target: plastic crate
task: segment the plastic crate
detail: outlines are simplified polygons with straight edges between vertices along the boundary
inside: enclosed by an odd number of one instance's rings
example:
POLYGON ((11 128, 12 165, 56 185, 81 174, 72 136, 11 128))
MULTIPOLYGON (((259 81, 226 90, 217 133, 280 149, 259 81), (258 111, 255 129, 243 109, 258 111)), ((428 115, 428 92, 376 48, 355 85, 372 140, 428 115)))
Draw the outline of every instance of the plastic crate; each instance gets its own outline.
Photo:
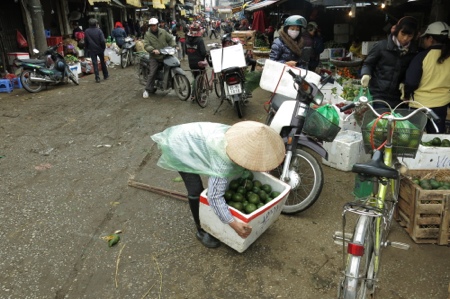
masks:
POLYGON ((319 113, 313 108, 309 108, 307 112, 306 120, 303 128, 303 132, 307 135, 317 138, 324 141, 331 142, 335 139, 341 128, 330 121, 319 113))
POLYGON ((228 208, 235 219, 240 222, 247 223, 252 227, 252 231, 248 237, 243 239, 227 224, 222 223, 209 204, 207 196, 207 189, 202 192, 200 199, 200 218, 201 226, 204 230, 235 250, 241 253, 245 251, 280 215, 284 204, 289 194, 291 187, 285 183, 281 181, 269 174, 260 172, 253 172, 255 180, 259 180, 263 184, 270 184, 274 191, 280 192, 280 195, 269 202, 260 208, 249 214, 245 214, 232 207, 228 208))
MULTIPOLYGON (((54 36, 50 37, 47 37, 47 44, 50 48, 50 46, 58 45, 58 44, 63 42, 63 37, 61 36, 54 36)), ((62 43, 61 46, 59 46, 57 50, 58 52, 59 53, 64 56, 63 47, 62 43)))
POLYGON ((450 181, 450 170, 438 170, 433 169, 429 170, 409 170, 406 177, 402 177, 398 204, 394 216, 395 218, 416 243, 432 243, 440 245, 450 245, 450 190, 427 190, 423 189, 412 181, 413 177, 429 178, 433 177, 450 181))

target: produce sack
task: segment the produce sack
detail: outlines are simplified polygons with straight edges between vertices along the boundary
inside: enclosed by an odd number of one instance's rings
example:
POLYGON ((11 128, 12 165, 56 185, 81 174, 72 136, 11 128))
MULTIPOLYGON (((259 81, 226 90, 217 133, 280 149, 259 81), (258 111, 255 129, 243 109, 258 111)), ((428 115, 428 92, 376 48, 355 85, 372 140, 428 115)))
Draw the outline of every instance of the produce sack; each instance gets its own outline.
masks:
POLYGON ((337 126, 339 126, 339 119, 340 121, 339 115, 335 108, 331 105, 330 104, 326 104, 316 109, 316 111, 326 118, 328 120, 337 126))
POLYGON ((151 139, 157 143, 162 152, 161 156, 157 163, 157 165, 164 169, 205 175, 219 177, 230 177, 242 174, 244 169, 230 160, 226 152, 226 146, 225 133, 230 126, 221 124, 204 122, 198 122, 170 127, 162 132, 151 136, 151 139))

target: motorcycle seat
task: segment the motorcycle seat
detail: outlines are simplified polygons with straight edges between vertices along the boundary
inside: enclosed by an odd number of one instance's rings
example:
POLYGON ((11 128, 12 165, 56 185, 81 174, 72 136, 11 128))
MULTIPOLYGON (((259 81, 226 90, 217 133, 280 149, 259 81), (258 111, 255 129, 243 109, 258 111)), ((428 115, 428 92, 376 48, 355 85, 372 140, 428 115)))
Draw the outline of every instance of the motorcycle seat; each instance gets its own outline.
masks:
POLYGON ((295 101, 295 99, 279 94, 275 94, 272 99, 271 103, 271 107, 276 111, 278 111, 278 110, 282 104, 286 101, 295 101))
POLYGON ((239 67, 232 67, 224 69, 223 68, 222 73, 240 72, 241 70, 241 68, 239 67))
POLYGON ((21 62, 35 64, 45 64, 46 60, 36 59, 20 59, 21 62))

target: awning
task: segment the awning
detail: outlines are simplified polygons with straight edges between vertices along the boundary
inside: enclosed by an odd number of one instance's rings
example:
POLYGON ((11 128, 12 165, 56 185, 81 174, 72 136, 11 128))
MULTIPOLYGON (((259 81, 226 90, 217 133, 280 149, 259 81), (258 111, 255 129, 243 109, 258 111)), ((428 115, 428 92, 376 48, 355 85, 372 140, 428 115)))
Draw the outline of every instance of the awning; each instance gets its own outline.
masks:
POLYGON ((253 5, 250 5, 245 8, 245 11, 252 12, 261 9, 266 8, 271 5, 276 4, 280 4, 286 0, 266 0, 257 3, 253 5))
POLYGON ((232 12, 232 10, 230 9, 218 9, 218 13, 221 14, 231 14, 232 12))
POLYGON ((163 4, 164 0, 153 0, 153 8, 156 9, 164 9, 166 8, 164 2, 163 4))
POLYGON ((125 8, 125 6, 118 0, 88 0, 89 4, 93 6, 97 3, 104 3, 115 6, 123 8, 125 8))
POLYGON ((126 3, 129 5, 140 8, 141 6, 142 8, 141 1, 139 0, 126 0, 126 3))

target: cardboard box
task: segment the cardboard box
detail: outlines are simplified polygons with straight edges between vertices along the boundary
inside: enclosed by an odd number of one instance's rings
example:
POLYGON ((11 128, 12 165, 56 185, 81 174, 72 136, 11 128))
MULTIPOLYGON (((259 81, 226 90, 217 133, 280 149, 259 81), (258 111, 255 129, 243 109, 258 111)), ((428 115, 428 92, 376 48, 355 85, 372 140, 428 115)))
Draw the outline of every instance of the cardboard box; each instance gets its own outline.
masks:
POLYGON ((249 224, 252 228, 251 234, 244 240, 227 224, 222 223, 209 204, 207 197, 207 189, 202 192, 200 199, 200 221, 203 229, 230 247, 241 253, 245 251, 279 216, 290 191, 290 186, 267 173, 254 172, 254 180, 259 180, 263 184, 268 184, 272 186, 273 191, 280 192, 280 195, 262 207, 249 214, 244 214, 233 207, 229 207, 230 212, 237 221, 249 224))
POLYGON ((450 172, 447 170, 439 170, 431 169, 429 170, 412 170, 408 171, 405 177, 401 179, 399 198, 398 204, 394 216, 395 218, 416 243, 432 243, 440 245, 450 245, 450 190, 425 190, 411 180, 413 177, 428 178, 434 178, 438 180, 450 181, 450 172))
POLYGON ((361 133, 349 130, 344 131, 340 131, 336 137, 333 142, 323 142, 323 147, 327 150, 328 154, 328 160, 322 158, 322 163, 326 165, 342 171, 351 171, 353 164, 358 163, 362 163, 366 162, 370 160, 370 154, 365 154, 364 149, 362 137, 361 133))
MULTIPOLYGON (((427 146, 419 145, 419 147, 415 158, 404 158, 400 161, 403 163, 411 170, 426 169, 450 169, 450 147, 443 147, 427 146)), ((424 134, 422 137, 422 141, 425 142, 431 141, 433 138, 438 137, 442 140, 442 139, 446 139, 450 140, 450 135, 442 134, 424 134)))
POLYGON ((377 41, 363 41, 362 43, 361 54, 364 55, 368 55, 369 52, 373 47, 377 41))
POLYGON ((73 73, 78 75, 81 74, 81 64, 79 63, 75 63, 77 64, 69 65, 69 68, 73 73))
POLYGON ((248 50, 252 50, 253 49, 256 35, 256 31, 254 30, 247 30, 245 31, 234 31, 231 33, 231 37, 234 38, 239 38, 244 49, 248 50))

